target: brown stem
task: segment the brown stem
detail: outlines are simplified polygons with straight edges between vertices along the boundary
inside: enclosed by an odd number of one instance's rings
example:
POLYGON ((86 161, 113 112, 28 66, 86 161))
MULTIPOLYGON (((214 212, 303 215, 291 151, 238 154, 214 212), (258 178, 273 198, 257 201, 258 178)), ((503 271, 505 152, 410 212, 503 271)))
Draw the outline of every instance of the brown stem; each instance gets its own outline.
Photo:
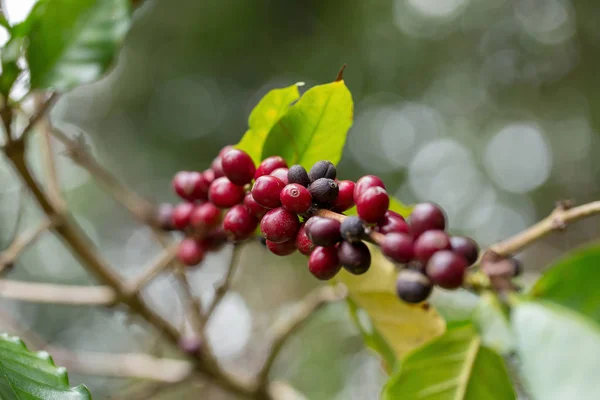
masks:
POLYGON ((78 286, 27 282, 4 279, 0 281, 0 297, 28 302, 79 305, 102 305, 106 306, 114 304, 117 298, 115 291, 111 288, 107 286, 78 286))
POLYGON ((19 255, 20 255, 25 248, 36 241, 39 237, 56 223, 56 218, 51 218, 45 220, 32 230, 16 237, 11 243, 7 249, 0 253, 0 272, 6 268, 11 266, 19 255))
MULTIPOLYGON (((333 211, 322 209, 320 209, 315 211, 312 215, 319 216, 336 220, 342 222, 348 217, 342 214, 337 213, 333 211)), ((385 237, 385 235, 368 228, 367 233, 365 239, 377 245, 381 246, 385 237)))
POLYGON ((229 264, 227 270, 225 277, 221 283, 215 288, 215 292, 214 297, 207 310, 205 314, 205 322, 207 323, 222 300, 230 289, 234 274, 239 264, 242 251, 240 244, 235 244, 233 250, 231 259, 229 264))
POLYGON ((47 111, 55 104, 59 97, 58 93, 52 93, 46 100, 41 103, 39 107, 29 121, 27 126, 23 130, 20 138, 18 139, 21 141, 25 141, 28 136, 32 133, 33 129, 37 123, 41 120, 46 117, 47 111))
POLYGON ((129 293, 135 293, 139 292, 157 276, 169 267, 175 258, 178 247, 178 243, 173 243, 160 254, 157 260, 151 262, 150 266, 143 269, 144 271, 140 277, 136 278, 133 282, 129 284, 129 293))

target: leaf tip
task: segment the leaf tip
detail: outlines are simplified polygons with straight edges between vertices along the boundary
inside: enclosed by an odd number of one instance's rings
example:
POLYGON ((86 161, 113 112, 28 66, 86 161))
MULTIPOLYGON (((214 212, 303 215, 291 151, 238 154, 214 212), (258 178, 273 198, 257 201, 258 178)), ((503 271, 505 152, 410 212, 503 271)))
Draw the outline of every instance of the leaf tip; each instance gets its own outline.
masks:
POLYGON ((343 81, 343 74, 345 69, 347 65, 345 62, 340 69, 336 77, 335 82, 343 81))

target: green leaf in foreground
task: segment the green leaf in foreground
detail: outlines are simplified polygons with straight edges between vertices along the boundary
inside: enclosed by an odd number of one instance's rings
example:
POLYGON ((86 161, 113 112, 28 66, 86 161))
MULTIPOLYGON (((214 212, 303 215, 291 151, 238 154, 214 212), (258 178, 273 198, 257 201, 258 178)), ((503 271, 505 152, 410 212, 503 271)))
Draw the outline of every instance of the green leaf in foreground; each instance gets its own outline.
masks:
POLYGON ((597 287, 600 280, 600 246, 596 244, 576 251, 559 261, 547 270, 530 291, 531 296, 561 305, 583 315, 600 324, 600 292, 597 287))
POLYGON ((351 93, 342 81, 316 86, 308 90, 271 129, 264 144, 262 152, 262 158, 277 155, 281 156, 290 164, 300 164, 308 169, 316 162, 320 160, 328 160, 335 164, 340 161, 348 130, 352 126, 353 114, 353 102, 351 93))
POLYGON ((575 399, 580 400, 596 400, 600 398, 600 381, 597 374, 600 369, 600 331, 597 324, 565 307, 547 302, 522 302, 515 307, 510 315, 524 382, 532 399, 555 400, 575 399))
POLYGON ((507 313, 497 297, 494 293, 487 292, 482 294, 473 315, 473 319, 482 337, 483 343, 501 354, 511 354, 514 350, 514 339, 507 313))
POLYGON ((389 381, 384 389, 382 399, 389 400, 509 400, 516 398, 506 369, 502 358, 491 350, 481 345, 481 339, 471 324, 450 328, 445 334, 409 355, 394 376, 389 381))
POLYGON ((0 399, 5 400, 23 400, 46 399, 77 400, 91 399, 91 394, 83 384, 73 388, 70 387, 66 370, 55 365, 51 357, 45 352, 30 352, 20 339, 4 334, 0 334, 0 399))
POLYGON ((26 25, 29 37, 29 44, 27 58, 30 69, 32 88, 51 88, 63 90, 98 79, 110 65, 130 25, 130 8, 128 0, 40 0, 29 17, 26 25))
POLYGON ((236 147, 248 153, 256 164, 260 164, 263 146, 269 132, 273 126, 288 110, 291 104, 299 98, 299 94, 298 87, 302 84, 295 84, 288 87, 269 91, 259 102, 252 111, 249 117, 248 124, 249 128, 244 135, 236 147))

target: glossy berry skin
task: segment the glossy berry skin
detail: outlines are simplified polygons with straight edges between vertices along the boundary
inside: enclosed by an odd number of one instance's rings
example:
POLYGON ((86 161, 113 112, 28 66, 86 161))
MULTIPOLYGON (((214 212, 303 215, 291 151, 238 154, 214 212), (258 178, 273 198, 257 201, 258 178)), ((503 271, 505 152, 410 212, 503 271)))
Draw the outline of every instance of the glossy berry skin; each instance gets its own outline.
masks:
POLYGON ((444 230, 446 226, 446 216, 439 206, 432 203, 419 203, 414 208, 409 218, 409 222, 413 234, 416 238, 424 232, 430 230, 444 230))
POLYGON ((254 176, 256 169, 252 158, 245 152, 238 149, 231 149, 222 156, 221 162, 223 171, 226 177, 233 183, 239 186, 243 186, 251 182, 254 176))
POLYGON ((270 175, 279 178, 286 185, 289 183, 288 178, 288 169, 286 168, 278 168, 273 171, 270 175))
POLYGON ((214 158, 211 164, 211 169, 212 169, 214 173, 215 179, 222 177, 226 176, 225 175, 223 170, 221 157, 217 156, 219 157, 214 158))
POLYGON ((355 182, 348 180, 343 180, 338 182, 338 194, 333 204, 333 210, 337 212, 341 212, 345 211, 349 209, 355 205, 354 196, 355 182))
POLYGON ((288 241, 296 237, 300 224, 297 215, 281 207, 269 211, 262 219, 260 223, 260 227, 264 237, 268 240, 275 243, 280 243, 288 241))
POLYGON ((220 150, 217 157, 222 159, 226 153, 230 152, 229 151, 234 149, 234 146, 230 145, 226 145, 220 150))
POLYGON ((385 234, 393 232, 400 233, 410 233, 410 227, 402 216, 388 209, 383 218, 378 221, 375 227, 375 231, 385 234))
POLYGON ((455 253, 462 255, 467 261, 471 265, 477 261, 479 253, 479 247, 475 241, 470 238, 462 236, 452 236, 450 238, 451 250, 455 253))
POLYGON ((215 227, 220 224, 221 218, 221 210, 211 203, 207 202, 202 204, 195 207, 190 216, 190 225, 197 229, 205 230, 209 230, 215 227))
POLYGON ((266 208, 272 209, 281 206, 280 194, 285 185, 279 178, 269 175, 265 175, 256 179, 251 192, 254 199, 257 203, 266 208))
POLYGON ((279 256, 285 256, 291 254, 297 250, 295 242, 295 237, 290 240, 285 242, 280 243, 276 243, 266 240, 266 246, 269 250, 272 253, 279 256))
POLYGON ((367 189, 360 195, 356 201, 357 212, 359 217, 364 221, 368 223, 375 223, 384 217, 385 213, 388 211, 389 203, 389 197, 385 189, 378 187, 372 187, 367 189))
POLYGON ((288 183, 296 183, 306 187, 311 183, 310 179, 307 172, 305 168, 300 165, 294 165, 288 169, 288 183))
POLYGON ((361 194, 365 192, 368 189, 372 187, 380 187, 386 189, 385 185, 382 180, 378 177, 374 175, 366 175, 357 180, 355 185, 354 192, 354 196, 355 202, 359 198, 361 194))
POLYGON ((258 225, 258 221, 244 205, 236 205, 227 211, 223 219, 223 229, 231 235, 236 240, 244 240, 253 234, 258 225))
POLYGON ((444 250, 436 253, 430 258, 426 266, 426 273, 433 283, 447 289, 455 289, 461 286, 463 282, 464 276, 468 263, 465 258, 449 250, 444 250))
POLYGON ((198 183, 198 192, 201 196, 197 196, 201 199, 208 200, 209 194, 209 190, 210 186, 215 179, 214 171, 211 169, 207 169, 201 173, 200 181, 198 183))
POLYGON ((191 238, 184 238, 180 243, 177 250, 176 256, 179 262, 187 266, 193 266, 199 264, 203 260, 205 253, 205 248, 201 244, 201 243, 191 238))
POLYGON ((414 242, 411 235, 404 233, 390 233, 385 235, 383 242, 381 245, 382 252, 389 258, 394 261, 400 263, 406 263, 412 260, 414 256, 414 242))
POLYGON ((336 246, 332 246, 330 247, 316 247, 311 254, 309 258, 308 265, 309 271, 317 278, 321 280, 327 280, 331 279, 340 271, 341 267, 338 256, 336 246))
POLYGON ((333 179, 325 178, 320 178, 311 183, 308 189, 312 197, 314 202, 318 205, 322 207, 329 208, 335 201, 337 197, 339 192, 339 188, 337 184, 333 179))
POLYGON ((234 184, 225 177, 221 177, 216 179, 211 185, 209 191, 209 198, 212 203, 219 208, 229 208, 243 201, 245 194, 243 187, 234 184))
POLYGON ((315 216, 310 218, 305 225, 305 230, 308 237, 316 246, 332 246, 341 241, 342 239, 340 229, 341 225, 340 222, 332 219, 315 216))
POLYGON ((425 301, 430 295, 433 289, 433 285, 429 278, 419 271, 412 269, 404 269, 399 272, 396 283, 396 290, 399 298, 408 303, 415 304, 425 301))
POLYGON ((207 187, 203 185, 202 176, 201 172, 191 171, 180 171, 173 177, 172 184, 173 188, 178 195, 183 199, 190 201, 206 199, 207 187))
POLYGON ((307 188, 298 184, 287 184, 280 193, 280 200, 283 207, 293 213, 300 214, 304 213, 309 210, 312 205, 312 197, 307 188))
POLYGON ((340 232, 343 239, 350 242, 360 242, 365 234, 365 229, 364 222, 359 218, 355 216, 351 216, 344 219, 341 224, 340 228, 340 232))
POLYGON ((435 253, 441 250, 450 250, 451 248, 450 239, 444 231, 438 230, 431 230, 425 232, 415 240, 414 248, 415 258, 425 264, 433 255, 435 253))
POLYGON ((161 229, 168 231, 174 230, 172 218, 172 214, 174 209, 173 205, 169 203, 163 203, 158 206, 156 210, 156 214, 155 218, 156 222, 161 229))
POLYGON ((322 178, 335 179, 337 174, 336 167, 330 161, 322 160, 317 162, 313 165, 308 173, 311 182, 315 181, 322 178))
POLYGON ((192 203, 180 203, 174 207, 173 211, 171 215, 172 221, 172 226, 176 229, 182 230, 188 226, 190 222, 190 217, 195 207, 192 203))
POLYGON ((262 161, 259 166, 256 170, 254 177, 256 179, 261 176, 271 174, 275 170, 279 168, 288 168, 287 164, 283 158, 279 156, 271 156, 262 161))
POLYGON ((248 193, 244 198, 243 204, 248 208, 253 216, 258 220, 259 220, 270 210, 266 208, 257 203, 254 199, 251 193, 248 193))
POLYGON ((299 229, 295 239, 295 244, 300 253, 307 255, 311 254, 315 247, 314 243, 308 238, 305 228, 305 224, 302 224, 299 229))
POLYGON ((356 275, 364 274, 369 268, 371 264, 371 254, 369 249, 365 243, 361 242, 350 243, 352 242, 343 241, 337 246, 338 250, 338 257, 342 266, 350 273, 356 275))

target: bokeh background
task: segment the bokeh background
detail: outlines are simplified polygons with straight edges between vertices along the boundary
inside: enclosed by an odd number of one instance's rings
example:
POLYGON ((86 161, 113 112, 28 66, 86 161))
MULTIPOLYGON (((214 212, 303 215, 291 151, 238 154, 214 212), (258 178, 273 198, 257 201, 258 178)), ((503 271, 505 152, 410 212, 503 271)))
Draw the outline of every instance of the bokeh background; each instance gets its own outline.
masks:
MULTIPOLYGON (((471 235, 484 246, 522 230, 550 212, 557 200, 574 199, 580 203, 600 198, 599 126, 600 122, 600 4, 592 0, 251 0, 148 0, 138 14, 114 68, 104 80, 75 90, 62 98, 51 115, 55 124, 71 135, 83 135, 100 161, 142 195, 155 202, 177 201, 170 189, 170 179, 178 169, 205 169, 222 146, 237 142, 245 130, 250 110, 268 90, 303 80, 308 86, 332 81, 341 65, 347 63, 345 78, 355 100, 355 122, 349 134, 339 175, 353 180, 366 173, 380 174, 391 192, 406 204, 424 200, 436 201, 447 210, 451 231, 471 235)), ((254 243, 245 248, 240 273, 208 333, 221 362, 240 370, 253 370, 262 360, 267 326, 317 283, 307 274, 301 257, 277 258, 254 243)), ((334 306, 321 313, 291 341, 276 366, 276 376, 287 379, 310 399, 374 399, 384 381, 377 358, 365 349, 343 306, 334 306)), ((124 312, 26 304, 1 300, 1 309, 52 344, 80 350, 121 352, 166 351, 140 321, 129 319, 124 312)), ((64 157, 58 144, 60 179, 72 211, 108 260, 125 276, 137 275, 160 252, 147 229, 138 225, 80 169, 64 157)), ((80 284, 92 281, 57 239, 48 233, 23 255, 9 278, 80 284)), ((598 237, 598 222, 594 219, 580 223, 529 248, 522 256, 528 272, 523 280, 528 283, 550 262, 566 250, 598 237)), ((0 162, 0 230, 3 247, 8 244, 19 203, 20 184, 4 159, 0 162)), ((146 296, 174 321, 180 320, 182 309, 175 280, 165 275, 149 286, 146 296)), ((197 293, 207 301, 231 254, 230 248, 209 257, 202 267, 190 275, 197 293)), ((74 373, 72 381, 88 383, 96 398, 105 398, 133 383, 118 379, 82 377, 74 373)), ((209 387, 188 387, 164 394, 165 398, 231 398, 209 387)), ((10 21, 22 20, 33 0, 7 0, 5 6, 10 21)), ((22 230, 34 225, 41 215, 28 200, 22 230)), ((40 177, 43 173, 42 158, 33 148, 28 159, 40 177)))

